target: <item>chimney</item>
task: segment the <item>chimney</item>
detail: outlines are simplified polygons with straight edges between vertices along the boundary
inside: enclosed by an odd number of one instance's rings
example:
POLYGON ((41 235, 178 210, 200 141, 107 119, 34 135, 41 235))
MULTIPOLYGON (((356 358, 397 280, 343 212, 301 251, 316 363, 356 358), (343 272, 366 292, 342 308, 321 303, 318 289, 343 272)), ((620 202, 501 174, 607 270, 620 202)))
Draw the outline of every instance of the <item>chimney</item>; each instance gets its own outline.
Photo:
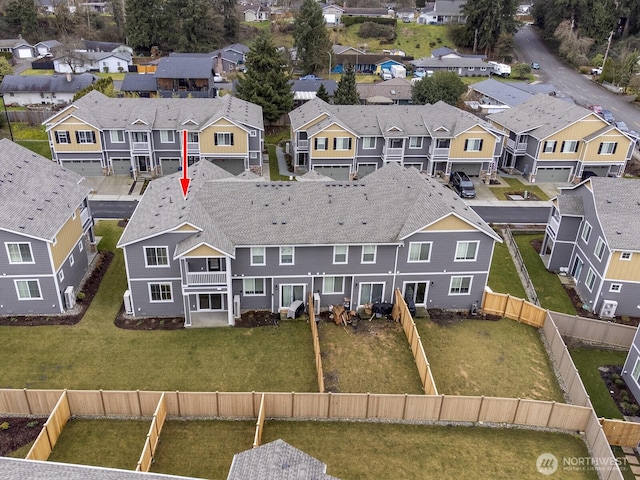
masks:
POLYGON ((66 73, 66 78, 67 82, 71 82, 72 80, 72 74, 69 72, 66 73))
POLYGON ((216 60, 215 73, 222 74, 224 71, 223 61, 222 56, 220 53, 216 58, 216 60))

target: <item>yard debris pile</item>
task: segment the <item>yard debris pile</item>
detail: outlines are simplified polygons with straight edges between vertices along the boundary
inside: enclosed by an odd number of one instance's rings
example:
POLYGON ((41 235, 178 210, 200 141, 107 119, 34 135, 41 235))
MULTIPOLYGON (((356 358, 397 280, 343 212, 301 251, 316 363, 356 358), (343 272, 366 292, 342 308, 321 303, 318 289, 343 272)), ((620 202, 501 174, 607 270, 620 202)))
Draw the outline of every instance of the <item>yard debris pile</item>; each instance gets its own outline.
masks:
POLYGON ((351 324, 355 321, 357 323, 359 317, 356 311, 346 309, 345 305, 336 305, 334 306, 330 306, 329 309, 331 313, 329 318, 333 320, 336 325, 344 325, 351 324))

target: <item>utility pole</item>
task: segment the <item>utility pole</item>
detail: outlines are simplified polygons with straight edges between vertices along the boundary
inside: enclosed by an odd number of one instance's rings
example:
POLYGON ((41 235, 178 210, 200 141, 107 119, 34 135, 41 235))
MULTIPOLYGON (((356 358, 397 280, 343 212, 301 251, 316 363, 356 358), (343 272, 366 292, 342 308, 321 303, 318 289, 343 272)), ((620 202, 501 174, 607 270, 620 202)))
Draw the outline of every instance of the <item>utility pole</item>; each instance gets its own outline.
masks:
POLYGON ((610 48, 614 31, 611 31, 608 40, 608 44, 605 53, 603 61, 602 69, 602 73, 604 73, 604 68, 605 70, 606 63, 610 48))
POLYGON ((477 52, 478 36, 478 28, 475 28, 474 34, 473 53, 474 54, 478 53, 477 52))

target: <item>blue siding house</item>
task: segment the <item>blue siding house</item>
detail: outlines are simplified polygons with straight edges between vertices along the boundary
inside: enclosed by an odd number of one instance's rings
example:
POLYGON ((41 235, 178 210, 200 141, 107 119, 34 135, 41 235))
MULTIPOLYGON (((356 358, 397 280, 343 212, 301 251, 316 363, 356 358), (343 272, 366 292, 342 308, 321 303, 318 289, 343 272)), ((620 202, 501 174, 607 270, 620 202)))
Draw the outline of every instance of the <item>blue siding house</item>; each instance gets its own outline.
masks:
POLYGON ((185 316, 185 326, 232 325, 243 310, 256 309, 280 312, 298 300, 306 301, 309 292, 317 295, 323 308, 349 300, 354 307, 374 302, 391 301, 396 287, 424 308, 470 309, 473 304, 480 301, 486 284, 495 242, 501 238, 451 190, 413 169, 406 169, 395 163, 387 165, 357 182, 338 182, 312 172, 306 182, 270 182, 248 175, 241 179, 207 162, 200 161, 193 166, 191 187, 185 200, 177 176, 164 177, 150 184, 117 245, 124 250, 128 281, 125 305, 133 316, 185 316))

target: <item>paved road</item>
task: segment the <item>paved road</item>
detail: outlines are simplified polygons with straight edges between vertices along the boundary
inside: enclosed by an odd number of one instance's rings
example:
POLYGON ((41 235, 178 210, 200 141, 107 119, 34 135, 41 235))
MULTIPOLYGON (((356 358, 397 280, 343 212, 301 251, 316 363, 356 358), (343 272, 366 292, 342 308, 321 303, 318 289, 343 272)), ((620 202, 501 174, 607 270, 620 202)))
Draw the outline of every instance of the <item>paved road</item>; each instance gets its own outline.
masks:
POLYGON ((633 97, 618 95, 609 91, 605 88, 590 80, 589 76, 582 75, 573 68, 565 63, 545 46, 534 27, 526 25, 519 30, 514 38, 516 50, 520 61, 525 63, 538 62, 541 68, 536 72, 544 83, 552 84, 557 87, 559 93, 573 98, 576 103, 585 107, 594 104, 599 104, 612 111, 617 120, 623 121, 633 130, 640 131, 640 109, 629 103, 633 97))
POLYGON ((130 218, 132 215, 137 205, 138 201, 99 200, 90 200, 89 204, 94 218, 97 219, 117 219, 130 218))
POLYGON ((489 223, 529 224, 546 224, 549 217, 550 207, 528 207, 476 206, 470 204, 471 208, 485 221, 489 223))

